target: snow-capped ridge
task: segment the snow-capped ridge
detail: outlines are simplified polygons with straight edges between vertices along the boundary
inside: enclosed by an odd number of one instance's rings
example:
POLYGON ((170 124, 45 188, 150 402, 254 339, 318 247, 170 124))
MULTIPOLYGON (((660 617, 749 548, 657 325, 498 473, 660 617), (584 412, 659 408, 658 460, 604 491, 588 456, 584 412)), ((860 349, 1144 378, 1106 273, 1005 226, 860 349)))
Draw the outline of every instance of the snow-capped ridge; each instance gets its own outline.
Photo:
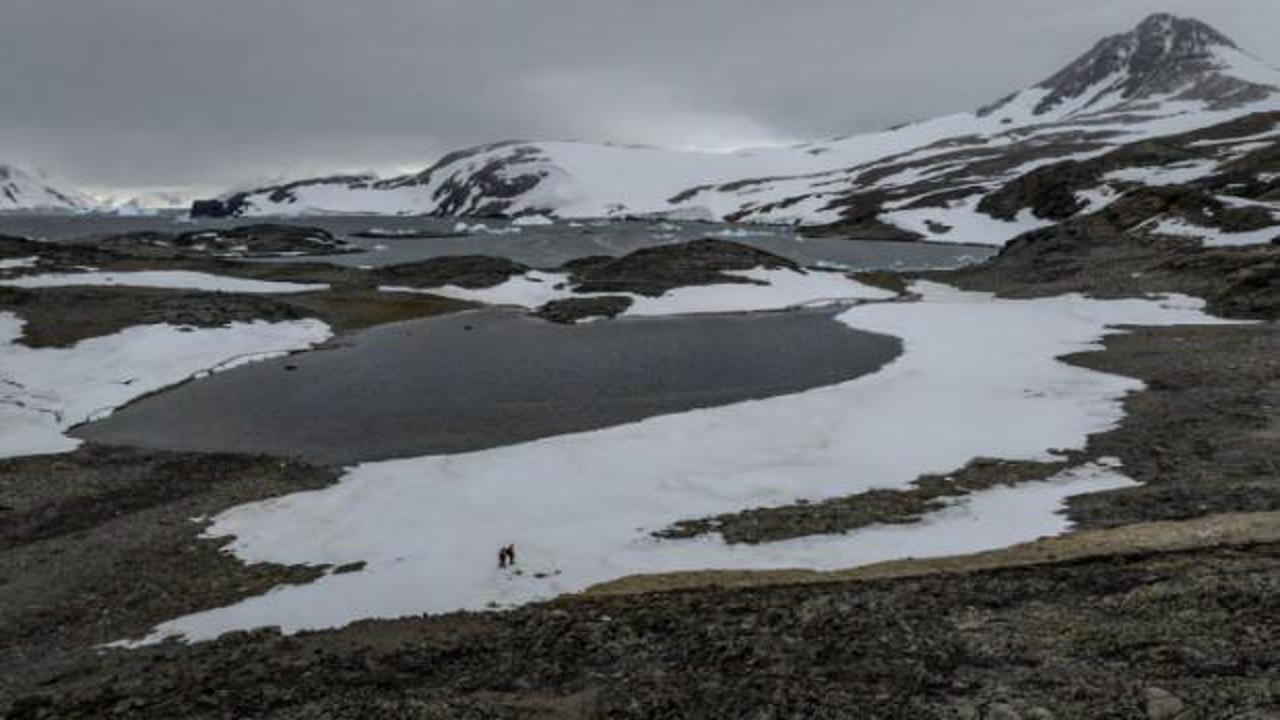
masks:
POLYGON ((82 212, 92 210, 97 204, 93 198, 76 190, 56 187, 30 173, 12 165, 0 163, 0 212, 82 212))
POLYGON ((962 112, 880 131, 822 141, 720 153, 572 141, 505 141, 451 152, 420 173, 382 180, 361 177, 321 179, 265 188, 195 205, 194 215, 295 215, 330 211, 455 216, 586 218, 680 217, 739 222, 810 225, 839 224, 856 236, 1001 244, 1024 231, 1052 223, 1027 212, 1006 220, 978 212, 982 199, 1022 176, 1053 163, 1093 158, 1125 145, 1220 125, 1249 115, 1280 110, 1280 72, 1244 52, 1229 38, 1200 21, 1160 14, 1149 17, 1131 31, 1106 38, 1057 73, 976 112, 962 112))

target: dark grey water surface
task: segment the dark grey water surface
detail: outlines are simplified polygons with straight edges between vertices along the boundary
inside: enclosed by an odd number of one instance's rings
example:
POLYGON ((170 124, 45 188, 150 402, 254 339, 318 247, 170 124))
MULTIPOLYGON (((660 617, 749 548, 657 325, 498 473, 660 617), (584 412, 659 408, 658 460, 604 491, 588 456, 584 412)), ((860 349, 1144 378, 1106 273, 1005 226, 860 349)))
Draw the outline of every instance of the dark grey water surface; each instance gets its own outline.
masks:
POLYGON ((331 465, 406 456, 463 452, 636 421, 649 416, 778 395, 841 382, 874 371, 902 352, 898 339, 852 330, 834 319, 835 310, 670 318, 635 318, 573 326, 555 325, 507 310, 483 310, 374 328, 345 338, 338 346, 244 366, 142 399, 107 418, 78 428, 73 435, 104 443, 182 450, 261 452, 299 457, 331 465))
POLYGON ((502 220, 462 221, 469 229, 481 224, 487 228, 465 237, 414 239, 375 239, 351 237, 351 233, 372 229, 447 232, 458 227, 459 220, 423 217, 343 216, 188 221, 179 217, 52 216, 0 215, 0 233, 56 240, 65 240, 143 230, 174 232, 241 225, 253 222, 279 222, 320 226, 364 248, 367 252, 310 259, 351 266, 380 266, 443 256, 475 254, 498 255, 539 268, 554 268, 569 260, 590 255, 622 255, 640 248, 710 237, 729 239, 782 255, 805 265, 825 264, 856 270, 895 270, 950 269, 984 260, 995 251, 991 248, 944 244, 815 238, 804 238, 788 227, 748 226, 685 222, 559 222, 544 226, 514 227, 502 220))

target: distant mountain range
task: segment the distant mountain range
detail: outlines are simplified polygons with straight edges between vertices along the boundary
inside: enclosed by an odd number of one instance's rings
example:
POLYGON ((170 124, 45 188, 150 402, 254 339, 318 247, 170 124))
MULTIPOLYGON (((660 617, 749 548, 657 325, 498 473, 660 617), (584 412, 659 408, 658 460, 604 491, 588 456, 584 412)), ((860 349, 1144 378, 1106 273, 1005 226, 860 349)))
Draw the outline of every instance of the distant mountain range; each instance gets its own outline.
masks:
POLYGON ((699 153, 640 146, 570 142, 503 142, 452 152, 420 173, 388 178, 355 174, 309 179, 227 194, 192 204, 193 216, 283 216, 333 213, 422 214, 442 216, 655 217, 832 226, 849 235, 1000 244, 1028 230, 1098 209, 1136 186, 1188 183, 1225 187, 1226 176, 1254 183, 1243 201, 1266 205, 1280 202, 1280 73, 1201 21, 1162 14, 1150 16, 1130 32, 1108 37, 1049 78, 980 109, 877 132, 791 146, 722 153, 699 153))
POLYGON ((149 192, 125 197, 100 199, 61 184, 57 185, 13 165, 0 164, 0 213, 107 213, 125 215, 148 215, 166 211, 180 211, 190 205, 189 196, 167 192, 149 192))

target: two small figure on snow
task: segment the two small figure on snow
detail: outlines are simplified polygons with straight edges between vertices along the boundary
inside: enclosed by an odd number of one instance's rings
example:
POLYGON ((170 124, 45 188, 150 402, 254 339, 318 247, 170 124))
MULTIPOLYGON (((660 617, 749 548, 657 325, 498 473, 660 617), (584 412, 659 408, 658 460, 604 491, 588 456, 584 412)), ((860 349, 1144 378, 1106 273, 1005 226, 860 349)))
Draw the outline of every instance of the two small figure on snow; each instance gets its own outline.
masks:
POLYGON ((498 568, 503 569, 512 566, 516 563, 515 547, 513 543, 500 548, 498 552, 498 568))

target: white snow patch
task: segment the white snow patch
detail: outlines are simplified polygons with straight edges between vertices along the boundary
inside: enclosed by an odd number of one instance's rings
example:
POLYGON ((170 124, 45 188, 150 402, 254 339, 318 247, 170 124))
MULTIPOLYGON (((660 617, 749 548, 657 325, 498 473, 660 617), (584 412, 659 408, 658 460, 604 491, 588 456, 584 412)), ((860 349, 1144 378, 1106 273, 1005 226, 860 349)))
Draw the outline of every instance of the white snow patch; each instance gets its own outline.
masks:
POLYGON ((1210 148, 1226 146, 1235 146, 1244 143, 1252 144, 1257 141, 1270 140, 1280 140, 1280 133, 1273 130, 1267 131, 1248 136, 1232 137, 1209 140, 1201 140, 1190 143, 1187 147, 1198 148, 1210 148))
POLYGON ((244 505, 218 515, 206 531, 209 537, 235 536, 229 550, 246 563, 321 564, 368 563, 360 572, 330 575, 308 585, 283 587, 230 606, 184 617, 157 627, 148 642, 175 635, 198 641, 235 629, 275 625, 287 632, 344 625, 356 619, 508 606, 565 593, 627 574, 715 568, 845 567, 907 556, 920 557, 991 549, 1066 530, 1069 524, 1058 512, 1065 496, 1130 484, 1107 463, 1078 467, 1046 481, 974 494, 912 526, 869 527, 852 533, 754 545, 727 545, 717 535, 693 540, 655 540, 650 533, 681 519, 846 495, 874 488, 904 488, 923 473, 953 472, 977 456, 1033 460, 1055 458, 1049 448, 1083 448, 1088 435, 1112 428, 1122 418, 1122 396, 1143 386, 1140 381, 1066 365, 1054 358, 1093 348, 1116 325, 1157 325, 1212 322, 1200 301, 1182 296, 1143 300, 1094 300, 1075 295, 1017 302, 921 282, 919 302, 866 304, 847 310, 840 319, 851 327, 903 337, 906 353, 877 373, 803 393, 648 419, 638 423, 477 452, 362 464, 333 487, 244 505), (496 569, 494 555, 504 543, 516 543, 522 575, 496 569))
POLYGON ((777 234, 776 232, 766 229, 732 228, 727 228, 710 233, 711 236, 725 238, 734 238, 739 239, 757 237, 771 237, 777 234))
POLYGON ((212 370, 220 370, 276 354, 305 348, 330 338, 329 326, 314 319, 275 323, 233 323, 226 328, 197 329, 163 325, 136 326, 108 336, 86 339, 69 348, 34 349, 17 344, 24 322, 12 313, 0 312, 0 428, 0 457, 63 452, 76 448, 80 441, 63 435, 64 430, 87 420, 99 418, 135 398, 212 370))
POLYGON ((1104 180, 1116 182, 1137 182, 1149 186, 1184 184, 1212 175, 1220 164, 1218 160, 1199 160, 1160 166, 1139 166, 1112 171, 1103 176, 1104 180))
POLYGON ((954 202, 945 208, 923 208, 908 210, 894 210, 882 214, 880 219, 905 230, 915 232, 932 241, 1000 246, 1025 232, 1055 224, 1054 222, 1036 217, 1030 209, 1024 209, 1012 222, 997 219, 978 211, 977 206, 981 200, 981 196, 974 196, 966 199, 954 202))
POLYGON ((1077 212, 1077 216, 1101 211, 1124 194, 1109 185, 1103 185, 1095 188, 1075 192, 1076 198, 1086 204, 1077 212))
POLYGON ((554 220, 542 215, 526 215, 513 220, 511 225, 520 226, 537 226, 554 225, 554 220))
POLYGON ((26 268, 35 266, 39 259, 36 255, 29 257, 0 259, 0 270, 26 268))
POLYGON ((1274 146, 1276 142, 1266 141, 1260 141, 1238 144, 1231 146, 1231 153, 1232 157, 1240 157, 1256 151, 1270 148, 1274 146))
POLYGON ((1268 244, 1280 237, 1280 224, 1254 231, 1231 233, 1218 229, 1197 225, 1180 218, 1164 218, 1146 228, 1152 232, 1158 234, 1201 239, 1205 246, 1236 246, 1268 244))
POLYGON ((676 288, 656 298, 630 293, 572 293, 567 274, 532 271, 490 288, 476 289, 448 286, 426 290, 394 286, 381 286, 383 292, 421 292, 462 300, 497 305, 511 305, 533 309, 553 300, 610 296, 624 296, 632 299, 632 305, 622 314, 633 316, 655 316, 776 310, 819 304, 831 304, 864 300, 882 300, 896 297, 895 293, 861 283, 840 273, 816 271, 802 273, 784 269, 772 270, 758 268, 745 271, 729 271, 724 274, 753 280, 757 283, 731 283, 676 288))
POLYGON ((457 222, 454 227, 454 232, 463 233, 497 235, 519 234, 523 229, 514 223, 510 226, 506 227, 490 227, 488 224, 482 223, 469 224, 465 222, 457 222))
POLYGON ((62 273, 28 276, 0 281, 0 285, 28 288, 68 286, 118 286, 187 289, 221 292, 254 293, 290 293, 327 290, 328 284, 306 284, 243 279, 190 271, 154 271, 112 272, 99 271, 79 273, 62 273))

